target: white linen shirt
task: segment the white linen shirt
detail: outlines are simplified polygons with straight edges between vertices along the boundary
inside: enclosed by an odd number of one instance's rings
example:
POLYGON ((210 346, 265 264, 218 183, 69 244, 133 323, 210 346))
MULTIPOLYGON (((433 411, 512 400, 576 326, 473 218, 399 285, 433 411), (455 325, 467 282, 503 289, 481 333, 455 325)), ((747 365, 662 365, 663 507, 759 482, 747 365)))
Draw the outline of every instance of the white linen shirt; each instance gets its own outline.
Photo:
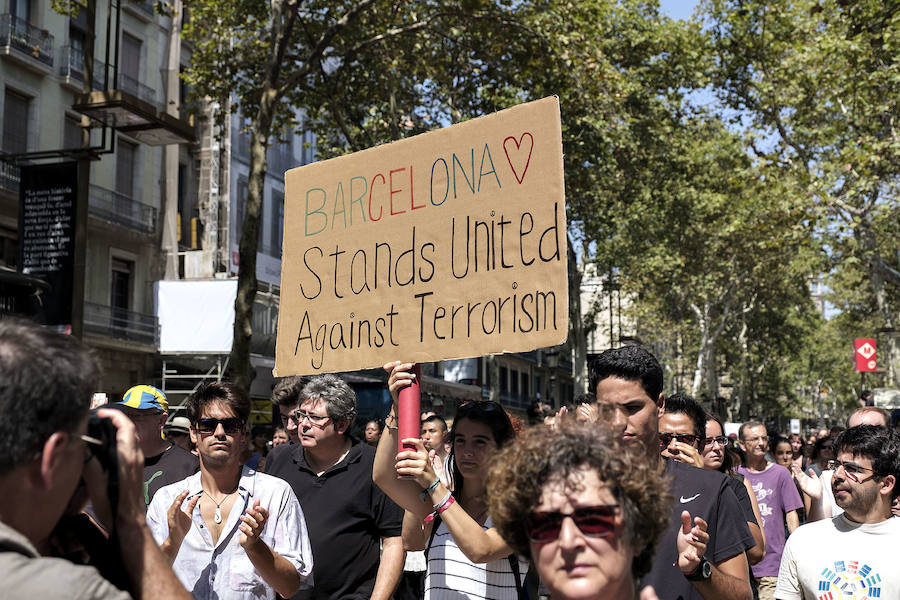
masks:
MULTIPOLYGON (((289 485, 282 480, 253 470, 244 465, 238 488, 238 493, 217 544, 213 544, 212 537, 197 505, 192 514, 192 524, 175 558, 173 570, 186 589, 198 600, 274 600, 277 592, 260 577, 240 543, 240 516, 257 501, 270 512, 260 537, 270 548, 293 564, 301 580, 300 589, 311 587, 313 561, 306 523, 300 504, 289 485)), ((189 499, 202 491, 199 472, 182 481, 164 487, 157 491, 148 509, 147 523, 157 543, 162 544, 168 537, 167 511, 179 493, 189 489, 189 499)))

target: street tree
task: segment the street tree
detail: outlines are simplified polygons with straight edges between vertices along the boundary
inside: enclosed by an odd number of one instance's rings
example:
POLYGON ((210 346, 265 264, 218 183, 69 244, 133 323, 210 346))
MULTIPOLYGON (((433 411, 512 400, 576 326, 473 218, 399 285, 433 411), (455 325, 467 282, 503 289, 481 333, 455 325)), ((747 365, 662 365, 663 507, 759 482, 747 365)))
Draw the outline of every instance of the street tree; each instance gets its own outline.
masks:
POLYGON ((749 148, 762 160, 788 169, 818 213, 819 234, 836 259, 835 269, 861 267, 877 313, 877 325, 884 332, 887 383, 897 382, 900 353, 896 331, 900 317, 900 245, 897 234, 900 211, 897 195, 900 178, 900 141, 896 130, 900 107, 900 14, 896 2, 824 0, 779 1, 708 0, 700 6, 715 62, 711 75, 723 103, 737 112, 754 136, 749 148))

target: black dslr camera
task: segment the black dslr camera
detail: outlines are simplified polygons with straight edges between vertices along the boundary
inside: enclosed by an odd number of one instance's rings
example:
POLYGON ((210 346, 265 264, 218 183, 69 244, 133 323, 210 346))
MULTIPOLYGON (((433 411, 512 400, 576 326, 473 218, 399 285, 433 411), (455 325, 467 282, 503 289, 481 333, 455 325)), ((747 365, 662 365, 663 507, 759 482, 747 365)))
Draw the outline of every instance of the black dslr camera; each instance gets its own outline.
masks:
POLYGON ((91 452, 98 460, 107 476, 107 497, 109 501, 113 519, 117 516, 119 493, 118 461, 116 441, 117 429, 110 419, 98 416, 97 412, 90 412, 86 435, 97 441, 88 443, 91 452))

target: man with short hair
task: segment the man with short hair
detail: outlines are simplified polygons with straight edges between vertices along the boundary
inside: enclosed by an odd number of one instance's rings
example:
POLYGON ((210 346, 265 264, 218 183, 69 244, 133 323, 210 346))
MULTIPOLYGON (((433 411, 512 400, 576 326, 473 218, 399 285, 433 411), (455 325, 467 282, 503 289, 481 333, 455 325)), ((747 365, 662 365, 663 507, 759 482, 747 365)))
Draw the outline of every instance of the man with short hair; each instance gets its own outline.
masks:
MULTIPOLYGON (((818 477, 811 468, 806 474, 797 468, 792 468, 793 475, 806 495, 810 497, 810 507, 807 517, 808 522, 831 518, 840 514, 844 511, 836 502, 831 490, 831 484, 834 471, 830 468, 824 469, 818 477)), ((846 427, 850 428, 865 424, 880 427, 888 428, 890 420, 889 416, 885 410, 872 406, 857 408, 848 418, 846 427)))
POLYGON ((900 434, 883 427, 860 425, 844 430, 835 441, 837 467, 831 485, 835 498, 843 513, 835 517, 808 524, 796 531, 788 540, 781 560, 775 597, 780 600, 809 600, 825 598, 900 598, 900 572, 896 567, 896 548, 900 535, 900 519, 891 517, 891 503, 900 495, 900 434))
POLYGON ((299 433, 299 424, 296 420, 296 411, 299 405, 298 399, 302 389, 309 379, 299 376, 292 376, 281 379, 274 387, 271 398, 272 403, 277 406, 283 427, 288 436, 290 444, 298 444, 300 440, 299 433))
POLYGON ((282 480, 256 471, 244 465, 244 450, 249 437, 247 425, 251 403, 242 389, 230 383, 211 382, 201 386, 188 400, 187 412, 191 425, 191 435, 200 455, 200 472, 181 481, 160 489, 148 508, 147 520, 155 538, 171 561, 176 574, 197 600, 275 599, 276 593, 288 598, 307 582, 312 570, 312 556, 303 511, 289 486, 282 480))
POLYGON ((652 585, 661 598, 745 600, 752 597, 745 550, 754 544, 734 493, 730 490, 725 476, 715 471, 700 469, 671 460, 663 460, 660 454, 659 421, 665 410, 662 369, 654 356, 638 345, 606 350, 590 363, 590 391, 596 399, 599 418, 621 434, 625 443, 634 445, 650 464, 669 474, 672 482, 673 511, 669 527, 660 539, 650 572, 641 580, 641 585, 652 585), (705 530, 709 540, 702 549, 694 545, 705 530), (673 549, 678 552, 673 565, 673 549))
POLYGON ((197 456, 166 439, 162 434, 168 418, 168 403, 165 394, 155 387, 148 385, 137 385, 126 391, 122 400, 114 405, 127 415, 135 425, 145 459, 144 472, 144 504, 149 505, 157 490, 165 486, 182 480, 199 470, 199 461, 197 456))
POLYGON ((449 453, 448 446, 448 428, 446 423, 443 418, 437 415, 432 415, 422 420, 420 435, 430 456, 435 472, 447 486, 449 480, 447 478, 444 466, 449 453))
POLYGON ((167 422, 164 428, 164 434, 167 440, 173 444, 178 446, 192 453, 193 448, 190 438, 190 423, 186 416, 177 416, 167 422))
MULTIPOLYGON (((53 550, 49 538, 70 504, 83 476, 87 481, 93 504, 107 514, 110 510, 102 470, 87 445, 99 440, 87 437, 88 409, 98 376, 98 367, 86 348, 71 336, 59 334, 29 323, 5 320, 0 321, 0 415, 0 488, 0 582, 3 598, 130 599, 129 593, 121 591, 105 580, 95 568, 77 565, 63 559, 46 557, 53 550)), ((180 584, 154 541, 144 519, 145 506, 141 491, 142 456, 133 424, 118 411, 101 408, 97 415, 110 421, 116 429, 114 445, 118 462, 119 494, 114 524, 116 548, 136 596, 152 599, 187 599, 191 597, 180 584)))
POLYGON ((772 600, 778 573, 778 568, 785 543, 785 525, 791 534, 799 525, 798 509, 803 507, 803 502, 786 467, 767 461, 766 454, 769 447, 769 440, 765 426, 757 422, 747 422, 741 426, 738 433, 741 447, 745 453, 746 466, 739 467, 738 472, 750 481, 758 502, 766 541, 766 556, 751 568, 759 583, 759 600, 772 600))
POLYGON ((283 418, 286 413, 299 425, 299 444, 278 446, 268 454, 267 473, 284 479, 290 484, 306 514, 313 515, 309 523, 309 535, 314 557, 314 589, 300 592, 295 598, 388 600, 399 581, 404 562, 401 534, 403 511, 373 483, 372 477, 375 449, 350 435, 357 408, 355 392, 342 380, 333 374, 310 378, 302 388, 291 387, 296 396, 282 395, 277 402, 283 418), (289 412, 292 402, 295 412, 289 412))

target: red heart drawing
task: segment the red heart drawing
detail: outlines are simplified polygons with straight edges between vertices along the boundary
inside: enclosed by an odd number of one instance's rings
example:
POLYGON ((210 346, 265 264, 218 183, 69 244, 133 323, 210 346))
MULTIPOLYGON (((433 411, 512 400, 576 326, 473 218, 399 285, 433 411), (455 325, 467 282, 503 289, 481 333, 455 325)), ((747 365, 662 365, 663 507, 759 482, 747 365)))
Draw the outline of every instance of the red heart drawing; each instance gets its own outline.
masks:
POLYGON ((518 183, 521 184, 524 179, 526 173, 529 166, 534 144, 533 138, 531 132, 524 132, 518 140, 512 136, 505 138, 503 145, 508 161, 518 183), (526 136, 528 140, 528 148, 527 157, 524 161, 524 167, 522 167, 520 176, 510 156, 510 151, 508 146, 508 142, 512 141, 515 145, 514 153, 520 165, 522 162, 521 157, 524 153, 522 146, 526 136))

